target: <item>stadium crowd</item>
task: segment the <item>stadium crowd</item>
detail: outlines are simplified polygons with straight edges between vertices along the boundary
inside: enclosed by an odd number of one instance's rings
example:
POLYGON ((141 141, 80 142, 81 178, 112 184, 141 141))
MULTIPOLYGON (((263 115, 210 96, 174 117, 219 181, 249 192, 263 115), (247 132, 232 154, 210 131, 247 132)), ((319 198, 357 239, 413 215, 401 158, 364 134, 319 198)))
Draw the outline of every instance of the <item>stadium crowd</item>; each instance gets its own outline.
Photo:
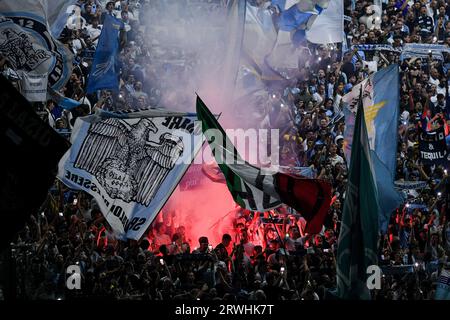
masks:
MULTIPOLYGON (((330 292, 336 286, 336 256, 347 178, 347 165, 343 149, 345 122, 340 115, 343 95, 373 72, 394 63, 400 64, 400 110, 396 181, 426 182, 419 189, 405 191, 405 203, 392 214, 387 234, 380 238, 379 263, 384 272, 381 289, 371 291, 376 300, 433 300, 438 276, 442 269, 450 267, 450 220, 448 204, 449 165, 428 166, 421 162, 418 150, 418 141, 421 130, 431 131, 442 126, 448 138, 450 122, 449 80, 450 74, 450 54, 444 52, 441 59, 411 57, 400 61, 400 51, 351 49, 350 45, 385 44, 401 50, 406 43, 440 44, 450 46, 450 4, 444 0, 391 0, 384 2, 380 28, 372 28, 373 20, 369 18, 372 1, 345 1, 345 27, 349 48, 346 52, 339 46, 331 46, 307 44, 311 55, 301 58, 298 79, 280 90, 271 90, 264 122, 268 127, 281 129, 281 165, 289 167, 309 167, 317 177, 331 182, 335 197, 321 234, 304 234, 305 221, 300 214, 294 214, 286 207, 267 213, 255 213, 236 208, 235 212, 234 233, 224 234, 221 243, 210 243, 206 237, 186 240, 185 227, 170 223, 171 213, 154 223, 142 241, 117 241, 96 204, 88 195, 70 190, 57 182, 37 215, 33 215, 12 246, 16 267, 17 297, 36 299, 74 299, 78 298, 223 300, 228 301, 277 299, 296 300, 321 300, 334 298, 330 292), (82 290, 66 290, 66 267, 79 264, 82 274, 82 290)), ((158 78, 158 67, 151 63, 151 41, 146 32, 147 12, 154 14, 165 1, 116 1, 84 0, 76 4, 82 16, 63 31, 62 39, 76 55, 74 71, 64 91, 64 95, 83 102, 82 106, 71 112, 66 111, 50 100, 42 109, 45 119, 57 129, 69 131, 76 117, 88 114, 98 108, 111 110, 136 109, 158 106, 165 91, 158 78), (126 39, 122 45, 121 60, 122 64, 120 93, 116 96, 105 90, 99 97, 85 94, 86 79, 105 14, 113 14, 125 22, 126 39)), ((266 8, 271 2, 257 0, 254 4, 266 8)))

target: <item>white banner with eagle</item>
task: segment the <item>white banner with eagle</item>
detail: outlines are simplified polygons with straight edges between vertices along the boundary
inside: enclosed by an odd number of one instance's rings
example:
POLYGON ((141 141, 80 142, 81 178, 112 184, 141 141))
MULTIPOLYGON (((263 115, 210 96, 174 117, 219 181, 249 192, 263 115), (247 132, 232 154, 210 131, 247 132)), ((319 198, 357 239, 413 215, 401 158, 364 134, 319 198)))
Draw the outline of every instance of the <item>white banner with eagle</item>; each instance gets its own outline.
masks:
POLYGON ((96 114, 77 119, 71 137, 72 147, 59 162, 58 178, 70 188, 85 191, 96 199, 103 214, 119 239, 140 239, 176 187, 203 143, 200 124, 195 114, 169 112, 162 110, 152 110, 122 114, 117 114, 98 110, 96 114))

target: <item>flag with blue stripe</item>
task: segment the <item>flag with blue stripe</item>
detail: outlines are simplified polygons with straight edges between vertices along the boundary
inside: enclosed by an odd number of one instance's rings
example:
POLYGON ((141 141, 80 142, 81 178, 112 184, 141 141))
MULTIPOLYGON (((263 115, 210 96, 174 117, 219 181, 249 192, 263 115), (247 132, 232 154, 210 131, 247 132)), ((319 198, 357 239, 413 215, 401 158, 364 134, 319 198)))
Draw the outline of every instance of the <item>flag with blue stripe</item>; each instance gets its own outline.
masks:
POLYGON ((94 57, 92 68, 88 78, 88 82, 87 93, 92 93, 101 89, 109 89, 114 91, 118 91, 119 83, 118 57, 119 51, 119 32, 124 27, 123 22, 110 15, 106 15, 103 27, 94 57))

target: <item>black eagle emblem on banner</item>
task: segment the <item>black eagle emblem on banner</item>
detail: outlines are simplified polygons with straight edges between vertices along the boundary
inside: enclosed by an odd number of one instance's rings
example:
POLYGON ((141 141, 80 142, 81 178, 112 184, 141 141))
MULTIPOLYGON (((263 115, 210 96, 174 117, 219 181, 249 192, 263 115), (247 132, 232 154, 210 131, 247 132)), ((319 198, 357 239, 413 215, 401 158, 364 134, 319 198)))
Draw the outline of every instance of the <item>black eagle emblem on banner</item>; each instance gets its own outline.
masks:
POLYGON ((173 168, 176 162, 182 154, 184 147, 181 138, 166 132, 159 136, 159 142, 149 141, 150 133, 157 133, 158 129, 150 119, 144 118, 135 124, 131 125, 120 119, 110 118, 91 125, 75 161, 75 167, 86 171, 95 176, 111 198, 115 199, 119 198, 126 202, 136 202, 148 206, 162 183, 173 168))

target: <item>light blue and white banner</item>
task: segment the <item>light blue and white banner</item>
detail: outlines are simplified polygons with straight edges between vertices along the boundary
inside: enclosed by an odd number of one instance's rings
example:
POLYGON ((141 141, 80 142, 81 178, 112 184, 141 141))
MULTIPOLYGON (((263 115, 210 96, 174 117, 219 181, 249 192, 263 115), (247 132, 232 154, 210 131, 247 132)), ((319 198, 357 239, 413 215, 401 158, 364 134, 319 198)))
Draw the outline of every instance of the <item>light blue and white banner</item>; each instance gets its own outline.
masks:
POLYGON ((203 140, 200 127, 195 114, 178 113, 161 110, 151 110, 126 114, 116 114, 99 110, 96 114, 76 119, 71 138, 72 147, 59 162, 58 178, 70 188, 85 191, 96 199, 103 214, 119 239, 140 239, 168 199, 201 147, 203 140))
POLYGON ((396 188, 403 190, 412 190, 423 189, 427 187, 428 185, 427 181, 395 181, 394 183, 396 188))
POLYGON ((2 0, 0 3, 0 53, 7 58, 10 64, 15 71, 23 71, 31 74, 38 75, 48 74, 48 81, 51 87, 58 91, 64 87, 72 72, 72 55, 68 49, 51 35, 45 5, 46 1, 20 0, 2 0))
POLYGON ((399 49, 395 49, 392 45, 382 44, 363 44, 361 45, 352 45, 351 48, 352 50, 356 49, 359 51, 385 51, 401 53, 403 51, 399 49))
POLYGON ((400 57, 401 60, 413 58, 417 58, 428 59, 430 52, 432 55, 432 60, 444 60, 443 53, 450 53, 450 48, 444 45, 430 44, 413 43, 409 43, 404 45, 402 53, 400 57))

